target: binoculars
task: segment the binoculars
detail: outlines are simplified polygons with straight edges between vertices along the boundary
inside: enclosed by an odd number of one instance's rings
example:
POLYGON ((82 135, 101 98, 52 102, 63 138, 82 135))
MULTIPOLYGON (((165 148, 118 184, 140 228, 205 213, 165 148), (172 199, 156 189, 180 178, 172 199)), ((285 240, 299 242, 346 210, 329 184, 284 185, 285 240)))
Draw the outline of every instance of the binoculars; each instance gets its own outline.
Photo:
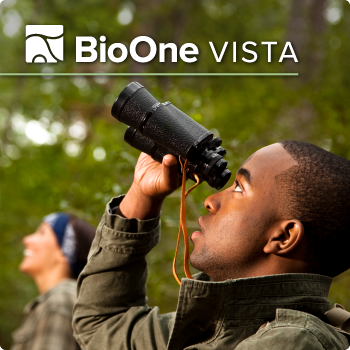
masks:
POLYGON ((119 95, 112 108, 112 116, 121 122, 129 126, 125 133, 124 140, 133 147, 148 154, 155 160, 161 163, 163 158, 167 154, 172 154, 183 162, 187 159, 187 177, 194 179, 195 173, 201 181, 206 181, 210 186, 219 190, 230 180, 231 173, 227 168, 227 161, 223 158, 227 151, 221 147, 222 139, 214 137, 212 133, 196 122, 169 102, 160 103, 140 84, 132 81, 119 95))

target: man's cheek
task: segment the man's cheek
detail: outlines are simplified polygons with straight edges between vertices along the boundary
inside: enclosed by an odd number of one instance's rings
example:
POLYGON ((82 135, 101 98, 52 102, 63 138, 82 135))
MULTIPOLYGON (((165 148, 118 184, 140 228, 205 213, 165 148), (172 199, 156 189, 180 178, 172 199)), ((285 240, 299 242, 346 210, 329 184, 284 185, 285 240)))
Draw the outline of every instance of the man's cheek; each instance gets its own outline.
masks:
POLYGON ((222 242, 228 242, 235 238, 233 237, 239 236, 239 233, 242 232, 242 228, 244 224, 238 215, 232 215, 222 220, 219 220, 213 228, 214 229, 216 234, 213 238, 217 241, 222 242))

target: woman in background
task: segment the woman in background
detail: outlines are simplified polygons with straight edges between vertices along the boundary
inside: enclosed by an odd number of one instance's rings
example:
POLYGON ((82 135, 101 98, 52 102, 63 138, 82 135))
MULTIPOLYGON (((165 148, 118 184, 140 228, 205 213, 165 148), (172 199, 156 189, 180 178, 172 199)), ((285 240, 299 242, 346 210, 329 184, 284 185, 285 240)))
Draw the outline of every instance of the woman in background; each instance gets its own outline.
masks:
POLYGON ((89 250, 95 234, 95 228, 83 220, 71 215, 63 213, 54 213, 45 217, 35 233, 26 236, 23 240, 25 247, 23 260, 20 265, 20 270, 33 278, 39 291, 40 295, 29 303, 24 310, 26 317, 20 328, 13 333, 13 345, 11 350, 75 350, 80 348, 73 337, 71 325, 73 306, 76 300, 76 279, 86 263, 89 250))

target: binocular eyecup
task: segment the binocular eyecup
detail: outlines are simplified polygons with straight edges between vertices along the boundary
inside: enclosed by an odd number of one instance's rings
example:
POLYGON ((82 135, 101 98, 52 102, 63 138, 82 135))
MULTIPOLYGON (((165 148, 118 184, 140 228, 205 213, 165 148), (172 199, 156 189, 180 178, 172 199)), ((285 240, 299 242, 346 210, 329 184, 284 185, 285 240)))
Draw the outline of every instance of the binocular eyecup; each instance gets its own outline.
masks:
POLYGON ((187 176, 194 180, 195 173, 202 181, 207 181, 210 186, 220 190, 230 179, 231 173, 227 168, 227 161, 223 158, 227 151, 221 147, 222 140, 216 137, 201 125, 188 116, 169 102, 159 103, 140 83, 132 82, 119 95, 112 108, 112 116, 129 126, 123 139, 133 147, 148 154, 155 160, 161 163, 163 158, 167 154, 173 154, 178 160, 180 156, 183 162, 188 158, 187 176))

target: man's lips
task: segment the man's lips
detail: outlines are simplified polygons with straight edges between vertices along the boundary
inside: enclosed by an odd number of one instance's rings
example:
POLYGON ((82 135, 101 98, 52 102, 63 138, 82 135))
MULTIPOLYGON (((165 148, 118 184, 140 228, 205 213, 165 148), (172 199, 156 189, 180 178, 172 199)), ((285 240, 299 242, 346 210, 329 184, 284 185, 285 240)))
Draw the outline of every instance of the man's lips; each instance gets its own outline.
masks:
POLYGON ((201 230, 202 231, 197 231, 193 232, 190 238, 191 238, 191 240, 196 237, 200 235, 203 235, 204 231, 202 227, 201 222, 202 217, 201 216, 198 220, 198 225, 200 226, 201 230))
POLYGON ((196 237, 203 234, 203 233, 199 231, 194 231, 196 232, 193 232, 190 238, 191 238, 192 241, 195 237, 196 237))

